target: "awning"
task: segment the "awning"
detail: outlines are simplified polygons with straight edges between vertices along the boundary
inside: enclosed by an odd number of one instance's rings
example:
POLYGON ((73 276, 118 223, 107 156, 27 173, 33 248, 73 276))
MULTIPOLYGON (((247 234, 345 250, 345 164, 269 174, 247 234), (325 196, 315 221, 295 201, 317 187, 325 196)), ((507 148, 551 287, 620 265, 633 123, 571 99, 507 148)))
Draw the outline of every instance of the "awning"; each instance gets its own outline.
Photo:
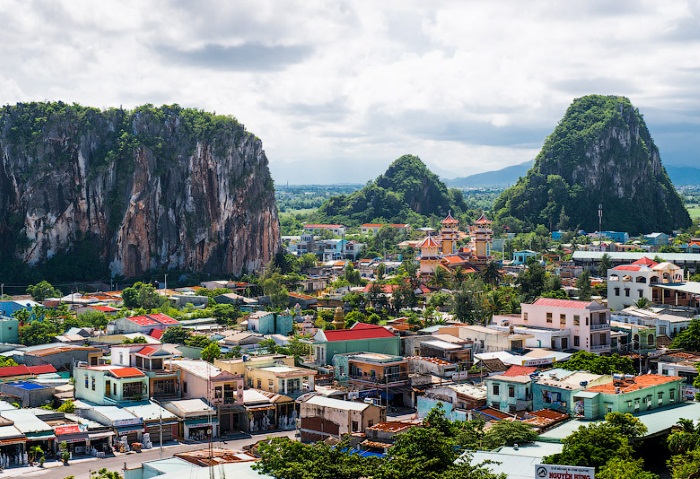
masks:
POLYGON ((246 406, 246 410, 249 412, 263 411, 272 410, 276 410, 275 406, 246 406))
POLYGON ((212 418, 211 421, 209 419, 205 418, 206 419, 194 419, 186 420, 185 419, 184 424, 189 427, 196 426, 204 426, 212 424, 216 424, 219 422, 217 418, 212 418))
POLYGON ((56 436, 56 441, 60 443, 61 442, 71 443, 84 442, 89 440, 89 435, 84 432, 79 433, 60 435, 56 436))
POLYGON ((56 438, 55 434, 54 434, 53 430, 49 431, 29 432, 25 433, 28 441, 51 440, 56 438))
POLYGON ((102 432, 88 433, 89 439, 92 440, 108 438, 113 436, 116 434, 112 431, 105 431, 107 432, 102 432))
POLYGON ((174 425, 178 424, 179 420, 167 420, 169 421, 164 421, 161 423, 160 421, 152 422, 147 422, 145 426, 149 428, 157 428, 161 426, 159 425, 165 426, 174 425))
POLYGON ((14 438, 8 438, 0 439, 0 446, 3 446, 17 444, 25 444, 26 442, 26 438, 22 437, 18 437, 14 438))
POLYGON ((137 433, 141 433, 145 431, 144 430, 143 427, 137 427, 131 426, 129 427, 115 428, 118 435, 120 436, 137 433))

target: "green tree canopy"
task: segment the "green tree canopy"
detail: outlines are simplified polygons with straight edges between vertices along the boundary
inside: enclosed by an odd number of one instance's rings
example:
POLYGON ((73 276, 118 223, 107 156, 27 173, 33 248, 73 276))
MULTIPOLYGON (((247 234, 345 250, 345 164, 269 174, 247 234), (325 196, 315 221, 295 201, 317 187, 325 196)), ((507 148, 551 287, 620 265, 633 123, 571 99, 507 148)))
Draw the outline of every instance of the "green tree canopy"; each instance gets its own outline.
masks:
POLYGON ((613 458, 627 460, 631 459, 632 449, 629 444, 627 437, 621 434, 618 428, 606 422, 602 422, 580 427, 574 432, 562 440, 563 446, 562 452, 544 458, 542 463, 553 464, 564 464, 577 466, 594 467, 598 470, 613 458))
POLYGON ((687 328, 676 334, 672 342, 671 347, 675 349, 682 349, 688 351, 700 351, 700 319, 693 319, 687 328))
POLYGON ((212 342, 204 348, 201 353, 202 359, 208 362, 213 363, 217 359, 221 358, 221 351, 219 346, 216 342, 212 342))
POLYGON ((616 354, 608 356, 603 356, 584 351, 577 351, 566 361, 557 363, 557 366, 569 370, 578 371, 587 371, 594 374, 608 374, 617 373, 634 374, 634 364, 630 358, 616 354))
POLYGON ((34 300, 38 302, 41 302, 48 298, 59 298, 63 296, 60 290, 55 288, 47 281, 41 281, 35 285, 31 285, 27 287, 27 293, 31 295, 34 300))

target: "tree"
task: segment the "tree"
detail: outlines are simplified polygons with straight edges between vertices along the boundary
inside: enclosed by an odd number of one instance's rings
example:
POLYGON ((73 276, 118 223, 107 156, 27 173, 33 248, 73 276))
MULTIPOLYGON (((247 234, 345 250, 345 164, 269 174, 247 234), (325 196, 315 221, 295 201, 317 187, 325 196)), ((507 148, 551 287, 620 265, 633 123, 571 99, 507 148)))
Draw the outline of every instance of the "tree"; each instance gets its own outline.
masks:
POLYGON ((503 420, 495 422, 487 432, 487 436, 490 436, 495 443, 511 446, 515 444, 523 444, 534 441, 537 437, 537 432, 529 425, 518 420, 510 421, 503 420))
POLYGON ((647 309, 651 306, 651 302, 648 298, 644 297, 643 297, 641 298, 640 298, 634 303, 635 307, 636 307, 640 309, 647 309))
POLYGON ((60 334, 56 327, 56 325, 48 321, 37 321, 35 320, 25 324, 19 328, 19 342, 26 346, 28 346, 51 343, 56 335, 60 334))
POLYGON ((610 356, 601 356, 594 353, 583 351, 577 351, 566 361, 556 364, 560 367, 569 370, 577 371, 578 370, 587 371, 594 374, 610 374, 614 372, 629 374, 635 374, 633 361, 630 358, 613 354, 610 356))
POLYGON ((613 458, 604 465, 596 475, 597 479, 658 479, 659 475, 644 470, 644 459, 632 460, 627 460, 619 458, 613 458))
POLYGON ((576 466, 594 467, 598 470, 613 458, 627 460, 631 459, 632 449, 629 445, 627 437, 620 433, 618 428, 606 422, 594 423, 587 426, 581 426, 571 434, 562 440, 563 446, 562 452, 543 458, 543 463, 550 464, 564 464, 576 466))
POLYGON ((61 404, 57 409, 57 411, 67 413, 73 413, 75 409, 75 406, 73 401, 71 400, 67 400, 61 404))
POLYGON ((591 298, 592 291, 590 281, 590 275, 587 270, 584 270, 581 275, 577 278, 576 283, 576 287, 578 290, 579 298, 580 300, 589 301, 591 298))
POLYGON ((694 479, 700 477, 700 449, 693 449, 684 454, 679 454, 672 456, 668 463, 671 470, 671 477, 674 479, 694 479))
POLYGON ((345 317, 345 328, 349 328, 353 325, 358 322, 364 322, 365 318, 365 315, 359 311, 353 310, 348 313, 345 317))
POLYGON ((492 286, 498 286, 502 276, 499 270, 498 265, 495 261, 490 261, 482 271, 481 276, 484 282, 492 286))
POLYGON ((271 302, 273 307, 278 310, 286 308, 288 306, 289 298, 289 294, 287 289, 282 283, 282 276, 275 272, 272 276, 264 280, 262 284, 263 291, 265 295, 269 296, 271 302))
POLYGON ((636 439, 642 437, 647 433, 648 429, 641 421, 630 413, 611 412, 605 415, 605 421, 615 427, 625 436, 629 439, 636 439))
POLYGON ((202 359, 208 362, 213 363, 217 359, 221 358, 221 351, 219 346, 217 342, 212 342, 202 350, 201 355, 202 359))
POLYGON ((177 344, 184 344, 191 335, 191 332, 179 325, 175 325, 170 327, 166 329, 161 337, 161 341, 164 343, 177 344))
POLYGON ((453 294, 452 309, 453 313, 456 319, 462 322, 466 322, 472 324, 481 324, 489 317, 489 313, 484 306, 484 299, 485 290, 484 285, 480 278, 476 277, 469 277, 464 281, 459 289, 453 294))
POLYGON ((526 269, 518 275, 517 281, 519 285, 521 295, 523 295, 528 300, 534 299, 540 296, 544 290, 546 274, 545 268, 538 262, 531 258, 528 262, 526 269))
POLYGON ((185 339, 185 345, 193 347, 204 348, 211 344, 213 342, 206 335, 198 334, 193 334, 185 339))
POLYGON ((212 307, 212 316, 217 319, 217 323, 223 324, 232 323, 236 322, 237 318, 241 316, 241 312, 236 306, 229 304, 217 304, 212 307))
POLYGON ((153 285, 141 282, 137 282, 131 287, 125 288, 122 292, 122 297, 125 307, 130 308, 143 308, 148 310, 160 307, 167 299, 158 294, 153 285))
POLYGON ((598 265, 598 275, 604 278, 608 277, 607 276, 607 271, 613 267, 612 260, 608 253, 604 253, 601 257, 600 262, 598 265))
POLYGON ((700 351, 700 319, 693 319, 686 329, 676 334, 672 342, 671 347, 675 349, 682 349, 688 351, 700 351))
POLYGON ((105 468, 102 468, 97 471, 92 471, 91 474, 90 479, 123 479, 121 474, 116 471, 110 471, 105 468))
POLYGON ((346 267, 344 276, 348 283, 352 285, 358 285, 362 284, 362 279, 359 271, 355 269, 352 263, 348 263, 346 267))
POLYGON ((122 344, 146 344, 147 342, 146 338, 143 336, 136 336, 132 338, 125 338, 122 342, 122 344))
POLYGON ((40 302, 44 301, 47 298, 58 298, 62 297, 62 293, 57 289, 52 286, 49 282, 45 281, 41 281, 35 285, 29 285, 26 290, 28 294, 30 294, 35 301, 40 302))

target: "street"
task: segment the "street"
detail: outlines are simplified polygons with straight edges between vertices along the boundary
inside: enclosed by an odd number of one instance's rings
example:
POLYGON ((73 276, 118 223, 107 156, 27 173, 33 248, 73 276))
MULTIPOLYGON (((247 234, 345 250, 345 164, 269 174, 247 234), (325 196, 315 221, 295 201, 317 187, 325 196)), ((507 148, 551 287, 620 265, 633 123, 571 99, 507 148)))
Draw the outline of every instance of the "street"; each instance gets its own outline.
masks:
MULTIPOLYGON (((0 472, 0 478, 22 477, 46 479, 62 479, 72 475, 77 479, 89 479, 90 472, 105 468, 109 470, 117 470, 121 472, 126 464, 127 468, 137 467, 140 463, 161 459, 161 448, 155 447, 140 453, 115 454, 115 456, 99 459, 92 457, 70 461, 69 465, 65 466, 57 462, 47 462, 44 468, 32 467, 12 468, 0 472)), ((235 450, 241 450, 246 445, 252 444, 267 437, 294 437, 295 431, 283 431, 266 434, 257 434, 247 438, 233 440, 215 441, 212 445, 217 448, 225 448, 235 450)), ((208 447, 208 442, 193 444, 179 444, 165 445, 162 452, 162 457, 167 458, 181 452, 203 449, 208 447)))

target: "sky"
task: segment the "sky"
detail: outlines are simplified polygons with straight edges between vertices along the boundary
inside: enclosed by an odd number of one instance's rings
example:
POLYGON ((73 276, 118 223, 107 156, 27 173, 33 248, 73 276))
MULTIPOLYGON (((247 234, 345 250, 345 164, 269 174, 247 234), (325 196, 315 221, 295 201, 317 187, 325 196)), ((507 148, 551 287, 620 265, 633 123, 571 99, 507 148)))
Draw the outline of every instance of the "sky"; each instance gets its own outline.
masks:
POLYGON ((114 1, 106 0, 3 0, 0 4, 0 92, 2 104, 41 100, 73 102, 102 108, 175 103, 235 117, 262 140, 275 182, 294 184, 364 183, 386 170, 389 164, 403 154, 417 155, 438 175, 448 179, 494 170, 533 159, 573 99, 592 93, 627 96, 641 112, 666 164, 700 166, 696 155, 700 148, 700 2, 644 0, 543 1, 283 0, 114 1))

